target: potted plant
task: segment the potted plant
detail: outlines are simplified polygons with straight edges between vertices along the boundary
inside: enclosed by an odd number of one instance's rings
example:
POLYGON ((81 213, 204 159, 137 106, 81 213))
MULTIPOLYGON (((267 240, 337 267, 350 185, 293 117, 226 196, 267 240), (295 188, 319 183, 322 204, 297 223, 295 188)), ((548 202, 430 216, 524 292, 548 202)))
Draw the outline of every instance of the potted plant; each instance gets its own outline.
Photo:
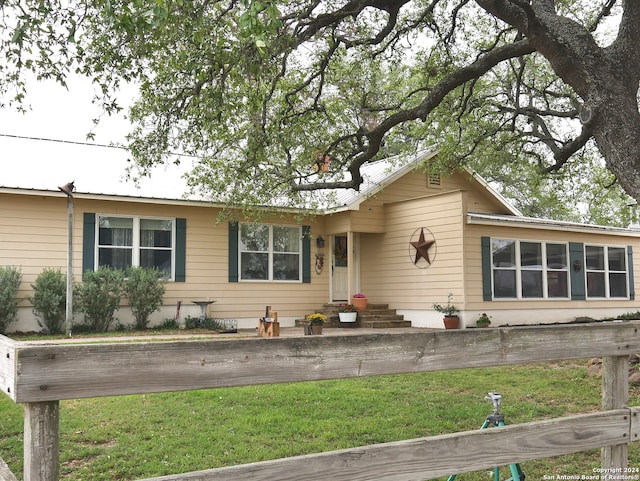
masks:
POLYGON ((354 307, 357 311, 361 311, 365 309, 367 305, 368 300, 365 294, 361 293, 357 293, 352 296, 352 303, 354 307))
POLYGON ((488 327, 491 323, 491 316, 490 316, 483 312, 479 317, 476 322, 476 326, 479 328, 484 328, 488 327))
POLYGON ((309 323, 311 327, 312 334, 317 335, 322 333, 322 327, 324 323, 327 319, 327 316, 321 313, 314 313, 307 316, 306 315, 306 319, 309 323))
POLYGON ((339 306, 339 318, 341 323, 355 323, 357 319, 357 312, 355 308, 352 304, 344 304, 339 306))
POLYGON ((458 310, 452 303, 453 294, 449 292, 448 296, 448 300, 446 305, 436 304, 438 303, 433 304, 433 309, 439 312, 444 314, 444 320, 445 329, 455 329, 459 327, 459 318, 457 314, 458 310))

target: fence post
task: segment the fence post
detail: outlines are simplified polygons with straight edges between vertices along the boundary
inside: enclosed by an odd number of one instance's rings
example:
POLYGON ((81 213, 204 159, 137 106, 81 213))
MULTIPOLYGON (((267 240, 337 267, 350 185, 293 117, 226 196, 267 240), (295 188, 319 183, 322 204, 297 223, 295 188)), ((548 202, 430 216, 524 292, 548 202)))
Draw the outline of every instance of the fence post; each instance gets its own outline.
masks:
MULTIPOLYGON (((609 410, 627 407, 629 392, 629 359, 627 354, 623 356, 612 356, 603 358, 602 383, 602 406, 603 410, 609 410)), ((623 468, 627 467, 628 459, 628 444, 619 444, 612 446, 606 446, 601 449, 601 464, 602 468, 623 468)))
POLYGON ((58 481, 59 469, 59 401, 25 403, 24 430, 24 481, 58 481))

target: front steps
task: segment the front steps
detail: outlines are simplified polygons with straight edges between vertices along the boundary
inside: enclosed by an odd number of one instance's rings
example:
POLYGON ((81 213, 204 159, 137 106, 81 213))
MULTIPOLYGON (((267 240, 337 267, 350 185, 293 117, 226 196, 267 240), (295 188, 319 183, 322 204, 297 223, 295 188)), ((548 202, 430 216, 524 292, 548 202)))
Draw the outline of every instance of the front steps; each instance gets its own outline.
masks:
MULTIPOLYGON (((362 311, 358 311, 357 321, 353 327, 371 328, 396 328, 411 327, 411 321, 404 319, 404 316, 397 314, 396 310, 389 308, 388 304, 376 304, 368 303, 367 308, 362 311)), ((321 310, 315 311, 325 314, 328 318, 323 327, 331 328, 342 327, 352 327, 349 325, 340 323, 338 314, 339 310, 339 305, 335 304, 324 304, 321 310)), ((296 327, 306 325, 307 321, 302 319, 295 322, 296 327)))

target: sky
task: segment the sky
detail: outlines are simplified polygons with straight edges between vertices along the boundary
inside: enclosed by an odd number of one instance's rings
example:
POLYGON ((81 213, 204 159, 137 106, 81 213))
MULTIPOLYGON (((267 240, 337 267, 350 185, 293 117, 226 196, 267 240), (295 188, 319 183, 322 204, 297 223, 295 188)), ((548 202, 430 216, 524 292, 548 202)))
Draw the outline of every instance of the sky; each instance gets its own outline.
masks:
POLYGON ((157 168, 150 179, 144 179, 138 189, 132 181, 126 180, 127 152, 122 149, 82 145, 88 143, 108 145, 123 142, 130 126, 124 115, 116 117, 103 116, 96 128, 91 120, 101 115, 100 106, 92 104, 93 88, 88 80, 71 78, 68 90, 54 82, 31 82, 26 100, 31 109, 25 114, 7 109, 0 109, 0 186, 54 190, 70 181, 75 181, 76 192, 127 195, 147 197, 181 198, 186 191, 186 184, 177 168, 157 168), (92 130, 96 138, 87 141, 87 134, 92 130), (52 139, 47 141, 34 139, 52 139))

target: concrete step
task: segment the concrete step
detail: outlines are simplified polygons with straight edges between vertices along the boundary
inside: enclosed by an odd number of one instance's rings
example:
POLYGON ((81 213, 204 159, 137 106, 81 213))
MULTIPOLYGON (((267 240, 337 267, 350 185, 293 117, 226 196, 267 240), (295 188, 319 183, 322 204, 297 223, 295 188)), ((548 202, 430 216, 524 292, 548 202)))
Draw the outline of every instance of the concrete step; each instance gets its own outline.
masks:
POLYGON ((391 320, 381 319, 379 320, 363 320, 359 322, 359 327, 366 328, 378 328, 382 329, 391 328, 404 328, 411 327, 411 321, 405 320, 391 320))
MULTIPOLYGON (((328 317, 324 327, 356 327, 379 328, 401 328, 411 327, 411 321, 405 320, 403 315, 398 315, 395 309, 389 309, 389 304, 379 303, 369 303, 364 311, 358 311, 357 321, 354 326, 350 324, 340 323, 338 314, 341 307, 341 304, 324 304, 322 309, 318 310, 328 317)), ((307 324, 306 319, 298 319, 295 323, 296 326, 303 326, 307 324)))

